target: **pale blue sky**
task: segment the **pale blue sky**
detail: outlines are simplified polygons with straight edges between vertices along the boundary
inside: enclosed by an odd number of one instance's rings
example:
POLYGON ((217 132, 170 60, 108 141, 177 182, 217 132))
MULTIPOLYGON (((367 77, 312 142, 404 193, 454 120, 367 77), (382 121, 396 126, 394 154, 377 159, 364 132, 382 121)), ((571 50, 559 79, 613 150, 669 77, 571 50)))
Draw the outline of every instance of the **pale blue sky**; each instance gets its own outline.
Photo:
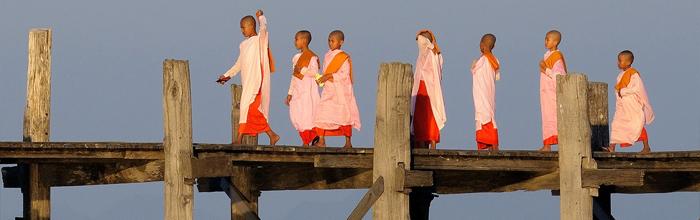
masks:
MULTIPOLYGON (((268 18, 272 47, 280 69, 272 79, 271 125, 282 135, 281 144, 297 144, 299 140, 288 119, 288 109, 282 104, 290 78, 287 69, 295 52, 292 43, 294 33, 301 29, 309 29, 314 37, 310 47, 320 54, 325 53, 327 32, 342 28, 347 36, 344 48, 352 54, 357 83, 355 90, 362 114, 363 130, 355 133, 353 143, 358 146, 372 145, 377 70, 379 63, 389 61, 414 62, 417 53, 414 34, 418 29, 429 28, 435 32, 445 58, 443 87, 448 117, 440 148, 475 149, 469 63, 479 55, 478 40, 486 32, 494 33, 498 39, 494 52, 502 64, 502 80, 497 83, 497 116, 503 149, 536 149, 541 143, 538 89, 538 60, 542 58, 544 32, 557 27, 563 34, 561 49, 566 56, 569 70, 588 74, 589 80, 613 83, 617 74, 616 53, 627 48, 636 53, 635 67, 641 72, 658 118, 648 129, 653 151, 697 150, 700 145, 700 87, 700 65, 700 1, 517 1, 305 1, 177 1, 156 0, 90 1, 86 0, 34 1, 0 0, 0 141, 20 141, 25 94, 27 31, 35 27, 50 27, 54 30, 52 86, 51 141, 104 141, 157 142, 162 140, 162 61, 166 58, 189 59, 192 83, 194 136, 195 142, 230 143, 230 99, 228 87, 220 87, 213 83, 216 77, 232 65, 242 38, 238 26, 239 19, 261 7, 268 18)), ((162 219, 162 183, 58 188, 52 190, 53 219, 162 219)), ((558 219, 558 197, 552 197, 549 191, 445 195, 433 201, 431 211, 432 219, 558 219)), ((365 190, 305 191, 263 192, 260 205, 262 219, 344 219, 365 190)), ((619 219, 697 219, 700 214, 700 193, 673 193, 640 195, 613 195, 613 214, 619 219)), ((195 214, 197 219, 228 219, 227 197, 222 193, 196 193, 195 214)), ((0 189, 0 220, 21 215, 21 195, 17 189, 0 189)), ((330 140, 337 147, 341 140, 330 140)))

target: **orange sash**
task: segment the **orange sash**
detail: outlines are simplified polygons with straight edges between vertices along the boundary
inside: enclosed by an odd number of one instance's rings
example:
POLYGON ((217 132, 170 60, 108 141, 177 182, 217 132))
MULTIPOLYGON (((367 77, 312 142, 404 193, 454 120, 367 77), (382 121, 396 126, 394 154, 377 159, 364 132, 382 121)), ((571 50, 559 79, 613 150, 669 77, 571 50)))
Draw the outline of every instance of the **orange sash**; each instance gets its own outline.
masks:
POLYGON ((330 63, 326 68, 323 74, 332 74, 338 72, 346 60, 347 60, 350 66, 350 75, 351 83, 353 82, 353 78, 352 63, 350 58, 348 54, 344 52, 340 52, 334 56, 330 63))
POLYGON ((293 72, 293 75, 299 75, 300 73, 301 68, 308 67, 308 66, 310 63, 311 58, 318 56, 310 50, 307 50, 302 52, 295 65, 297 67, 299 67, 299 70, 293 72))
POLYGON ((489 62, 491 66, 494 70, 497 73, 500 67, 500 66, 495 56, 491 53, 484 53, 483 55, 486 57, 489 62))
POLYGON ((555 51, 543 62, 545 62, 546 68, 552 69, 555 63, 559 60, 561 60, 564 66, 564 71, 567 72, 568 72, 563 54, 559 51, 555 51))
POLYGON ((615 89, 619 92, 622 88, 626 88, 630 82, 631 78, 634 74, 639 74, 636 69, 635 69, 631 67, 625 71, 619 82, 615 85, 615 89))

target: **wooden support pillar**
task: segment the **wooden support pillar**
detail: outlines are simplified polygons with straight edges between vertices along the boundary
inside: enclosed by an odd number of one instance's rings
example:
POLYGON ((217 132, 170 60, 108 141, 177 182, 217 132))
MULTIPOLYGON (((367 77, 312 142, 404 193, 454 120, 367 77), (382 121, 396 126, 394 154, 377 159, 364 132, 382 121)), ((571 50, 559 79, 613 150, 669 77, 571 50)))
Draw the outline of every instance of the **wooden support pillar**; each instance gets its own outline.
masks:
MULTIPOLYGON (((245 199, 245 202, 241 202, 232 200, 230 205, 231 209, 231 220, 246 220, 250 219, 250 215, 246 214, 251 210, 258 216, 258 199, 260 195, 260 191, 256 190, 253 184, 254 182, 254 168, 246 166, 234 166, 230 181, 240 192, 245 199)), ((231 84, 232 102, 232 110, 231 114, 232 132, 232 142, 237 138, 238 134, 240 115, 240 110, 242 89, 242 85, 231 84)), ((248 145, 258 145, 258 140, 257 136, 244 136, 241 144, 248 145)))
POLYGON ((164 194, 164 219, 169 220, 189 220, 193 219, 193 187, 194 180, 189 177, 192 172, 191 159, 193 155, 192 138, 192 125, 190 81, 189 66, 188 61, 166 59, 163 64, 163 95, 164 139, 164 194))
MULTIPOLYGON (((23 126, 23 141, 28 142, 48 142, 50 131, 50 98, 52 32, 50 29, 32 29, 29 34, 28 55, 27 92, 23 126)), ((36 164, 21 164, 24 176, 24 183, 22 189, 24 201, 24 219, 29 220, 41 220, 50 219, 50 186, 41 176, 41 168, 44 165, 36 164)))
POLYGON ((587 158, 592 160, 591 147, 591 132, 588 115, 588 99, 587 101, 588 86, 587 77, 582 74, 569 74, 557 76, 557 87, 556 91, 557 99, 557 108, 558 130, 560 148, 559 153, 560 185, 560 219, 565 220, 592 220, 592 198, 593 190, 582 187, 582 169, 587 166, 587 158))
MULTIPOLYGON (((383 177, 386 182, 384 192, 376 202, 373 208, 373 220, 400 220, 409 219, 409 195, 404 192, 404 185, 398 186, 399 178, 405 178, 397 173, 398 163, 411 164, 410 137, 410 111, 411 91, 413 83, 412 75, 412 68, 411 64, 393 63, 380 64, 376 105, 376 114, 373 165, 373 180, 383 177)), ((407 165, 406 170, 411 168, 407 165)))
MULTIPOLYGON (((602 147, 607 147, 609 143, 609 124, 608 113, 609 109, 608 102, 608 87, 607 83, 599 82, 590 82, 588 86, 588 106, 589 120, 591 128, 591 147, 592 151, 603 151, 602 147)), ((593 218, 597 220, 608 219, 613 219, 611 211, 611 193, 615 186, 606 186, 604 185, 599 187, 599 195, 593 199, 594 203, 594 214, 593 218)))

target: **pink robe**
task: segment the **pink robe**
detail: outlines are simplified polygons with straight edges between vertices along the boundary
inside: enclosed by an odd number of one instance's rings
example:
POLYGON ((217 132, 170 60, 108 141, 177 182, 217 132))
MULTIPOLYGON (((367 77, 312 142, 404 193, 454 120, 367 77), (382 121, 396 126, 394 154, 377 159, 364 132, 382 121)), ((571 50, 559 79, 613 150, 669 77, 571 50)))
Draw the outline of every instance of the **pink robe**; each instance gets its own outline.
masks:
POLYGON ((495 117, 495 82, 500 74, 500 72, 495 72, 487 57, 482 55, 474 64, 471 68, 473 79, 473 95, 475 114, 476 130, 480 130, 482 126, 492 121, 494 128, 497 128, 495 117))
POLYGON ((412 97, 411 112, 413 116, 415 112, 416 95, 417 96, 421 81, 424 82, 428 95, 430 98, 430 106, 438 129, 442 129, 445 125, 446 121, 446 115, 445 108, 441 86, 442 70, 443 59, 441 54, 435 54, 432 50, 434 46, 428 39, 423 36, 419 35, 417 42, 419 50, 419 54, 416 62, 412 92, 412 97))
MULTIPOLYGON (((357 130, 361 129, 360 115, 354 94, 350 73, 350 63, 346 60, 343 64, 338 72, 332 74, 334 79, 325 82, 319 103, 314 118, 314 126, 326 130, 334 130, 347 125, 351 126, 357 130)), ((326 52, 324 59, 324 72, 336 54, 343 51, 339 49, 326 52)))
MULTIPOLYGON (((315 75, 319 72, 318 57, 314 56, 311 59, 307 67, 301 68, 300 73, 304 75, 303 80, 293 76, 292 75, 288 94, 292 96, 289 106, 290 120, 297 131, 301 132, 313 129, 314 113, 320 100, 320 96, 318 90, 318 86, 315 81, 315 75)), ((297 53, 292 60, 292 64, 296 64, 302 53, 297 53)))
MULTIPOLYGON (((649 101, 645 87, 639 74, 633 74, 628 85, 620 90, 621 98, 615 93, 616 101, 616 107, 614 116, 611 127, 611 135, 610 140, 611 144, 632 144, 638 140, 645 124, 651 124, 655 117, 654 112, 649 101)), ((617 81, 619 82, 623 75, 624 71, 623 71, 617 76, 617 81)))
POLYGON ((262 113, 266 120, 269 118, 270 86, 270 62, 268 54, 268 35, 266 18, 263 16, 259 16, 259 28, 258 35, 247 38, 239 45, 240 53, 236 62, 223 76, 233 77, 240 72, 243 91, 242 91, 240 107, 240 124, 246 123, 248 116, 249 108, 250 104, 254 102, 259 91, 261 94, 261 104, 258 110, 262 113))
MULTIPOLYGON (((544 140, 551 139, 552 137, 556 138, 558 134, 557 129, 557 119, 556 96, 556 75, 566 75, 566 69, 562 60, 557 60, 552 68, 546 68, 544 73, 540 73, 540 94, 542 125, 542 139, 544 140)), ((547 51, 544 55, 543 61, 545 60, 555 51, 547 51)), ((552 143, 545 143, 548 144, 556 144, 556 142, 552 143)))

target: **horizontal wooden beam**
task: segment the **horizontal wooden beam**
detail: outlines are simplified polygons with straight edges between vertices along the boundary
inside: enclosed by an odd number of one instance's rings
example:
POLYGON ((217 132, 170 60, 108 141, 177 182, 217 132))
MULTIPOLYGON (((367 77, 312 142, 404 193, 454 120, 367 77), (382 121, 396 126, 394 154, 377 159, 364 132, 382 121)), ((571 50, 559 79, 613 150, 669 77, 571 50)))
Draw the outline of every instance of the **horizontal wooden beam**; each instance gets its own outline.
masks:
MULTIPOLYGON (((83 164, 46 164, 42 170, 44 174, 41 178, 45 178, 48 184, 53 187, 66 186, 100 185, 107 184, 137 183, 163 181, 163 173, 164 163, 161 159, 156 161, 136 161, 117 163, 83 164)), ((11 168, 9 169, 3 169, 3 178, 5 181, 4 188, 16 188, 20 187, 17 181, 11 181, 12 176, 18 176, 16 169, 11 168)))
POLYGON ((601 185, 630 186, 640 186, 644 185, 644 171, 640 170, 633 170, 611 169, 584 169, 582 173, 582 187, 590 187, 597 188, 601 185))

